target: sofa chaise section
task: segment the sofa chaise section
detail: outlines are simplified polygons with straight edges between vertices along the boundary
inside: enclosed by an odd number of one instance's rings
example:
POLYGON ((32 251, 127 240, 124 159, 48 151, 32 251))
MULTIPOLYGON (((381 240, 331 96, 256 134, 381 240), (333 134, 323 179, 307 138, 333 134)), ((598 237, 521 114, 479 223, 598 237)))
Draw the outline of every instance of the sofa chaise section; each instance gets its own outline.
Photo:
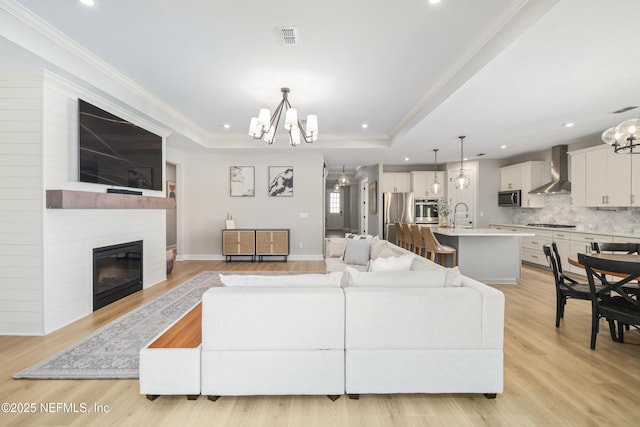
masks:
POLYGON ((344 294, 342 288, 274 288, 220 287, 208 290, 203 296, 201 374, 201 393, 213 400, 226 395, 321 395, 338 396, 344 394, 344 306, 344 294))
POLYGON ((345 352, 346 393, 354 397, 361 394, 412 393, 484 393, 490 398, 503 391, 503 352, 504 294, 463 275, 461 287, 431 288, 365 287, 345 288, 346 313, 345 352))

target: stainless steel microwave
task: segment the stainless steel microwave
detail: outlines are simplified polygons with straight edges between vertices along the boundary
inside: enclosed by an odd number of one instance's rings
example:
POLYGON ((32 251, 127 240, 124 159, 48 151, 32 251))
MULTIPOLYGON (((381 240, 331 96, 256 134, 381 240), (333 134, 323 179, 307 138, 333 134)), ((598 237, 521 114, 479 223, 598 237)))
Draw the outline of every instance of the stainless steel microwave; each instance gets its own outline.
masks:
POLYGON ((500 191, 498 194, 498 206, 503 207, 521 207, 521 190, 510 190, 508 191, 500 191))

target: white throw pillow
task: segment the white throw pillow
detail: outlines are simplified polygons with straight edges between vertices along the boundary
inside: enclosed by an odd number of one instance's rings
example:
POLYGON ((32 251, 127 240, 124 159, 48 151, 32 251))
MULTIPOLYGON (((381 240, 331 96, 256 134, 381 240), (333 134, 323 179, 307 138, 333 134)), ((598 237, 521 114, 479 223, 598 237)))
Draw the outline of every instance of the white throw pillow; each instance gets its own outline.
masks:
POLYGON ((445 287, 446 273, 444 269, 440 270, 422 271, 389 271, 367 272, 361 272, 352 268, 346 268, 342 280, 342 287, 412 287, 435 288, 445 287))
POLYGON ((446 275, 445 284, 446 287, 461 287, 462 285, 461 274, 458 267, 454 267, 452 268, 445 268, 446 275))
POLYGON ((340 257, 344 254, 345 244, 345 238, 328 238, 326 241, 326 258, 333 258, 340 257))
POLYGON ((372 241, 371 248, 370 257, 371 259, 375 259, 379 257, 382 252, 387 249, 388 244, 389 243, 385 240, 380 239, 378 236, 375 236, 372 241))
POLYGON ((325 287, 341 287, 342 276, 343 272, 332 272, 334 273, 322 274, 272 275, 219 275, 220 279, 224 286, 231 287, 325 287))
POLYGON ((378 271, 409 271, 413 262, 414 256, 410 254, 399 256, 394 256, 385 258, 379 257, 375 259, 370 261, 369 267, 369 271, 373 272, 378 271))
POLYGON ((370 252, 372 239, 345 239, 345 250, 343 258, 344 263, 348 264, 363 265, 367 265, 370 258, 370 252))
POLYGON ((345 233, 345 239, 373 239, 374 236, 370 235, 363 235, 352 233, 345 233))

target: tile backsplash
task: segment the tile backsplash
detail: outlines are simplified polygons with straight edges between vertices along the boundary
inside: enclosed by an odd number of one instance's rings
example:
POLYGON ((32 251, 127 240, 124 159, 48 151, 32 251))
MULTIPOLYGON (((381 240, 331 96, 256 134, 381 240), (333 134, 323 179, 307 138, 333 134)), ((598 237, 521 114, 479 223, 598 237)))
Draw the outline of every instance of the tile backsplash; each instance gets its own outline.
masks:
POLYGON ((616 210, 601 210, 593 208, 577 207, 572 207, 570 203, 570 195, 545 195, 545 207, 537 209, 521 208, 513 208, 512 219, 512 224, 543 223, 572 224, 576 226, 577 231, 610 233, 615 234, 626 234, 640 236, 640 208, 620 208, 616 210))

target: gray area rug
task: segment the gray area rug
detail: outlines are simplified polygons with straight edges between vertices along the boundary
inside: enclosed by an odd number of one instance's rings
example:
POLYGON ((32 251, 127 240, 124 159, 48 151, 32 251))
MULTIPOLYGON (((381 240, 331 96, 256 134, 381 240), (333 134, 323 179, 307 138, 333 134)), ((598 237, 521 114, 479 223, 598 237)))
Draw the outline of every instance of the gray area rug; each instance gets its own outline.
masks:
POLYGON ((171 324, 178 319, 201 300, 202 294, 209 288, 221 285, 218 272, 204 272, 172 290, 100 328, 74 344, 32 366, 13 375, 17 379, 134 379, 139 377, 139 351, 171 324))

